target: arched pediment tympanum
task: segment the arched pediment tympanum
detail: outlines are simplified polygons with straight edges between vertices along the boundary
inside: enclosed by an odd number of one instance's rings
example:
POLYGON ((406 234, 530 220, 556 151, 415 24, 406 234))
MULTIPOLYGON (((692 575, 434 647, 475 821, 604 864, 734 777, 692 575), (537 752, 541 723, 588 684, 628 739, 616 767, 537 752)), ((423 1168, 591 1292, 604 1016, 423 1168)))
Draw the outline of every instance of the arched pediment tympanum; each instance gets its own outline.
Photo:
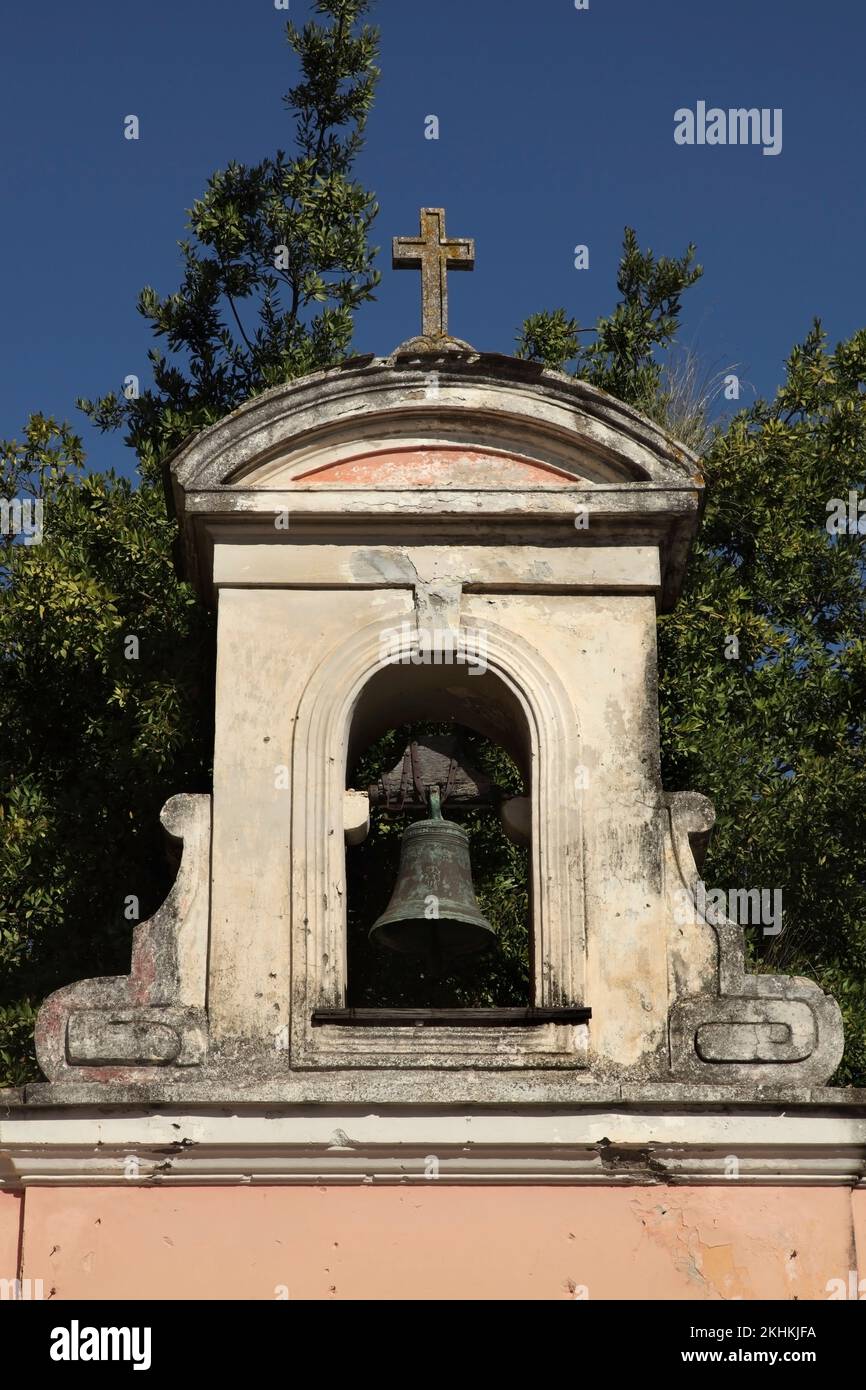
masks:
POLYGON ((384 443, 379 447, 348 450, 321 464, 313 462, 308 468, 289 477, 278 472, 281 486, 361 488, 375 487, 485 490, 511 488, 544 488, 574 486, 575 475, 556 465, 485 448, 419 441, 391 448, 384 443))

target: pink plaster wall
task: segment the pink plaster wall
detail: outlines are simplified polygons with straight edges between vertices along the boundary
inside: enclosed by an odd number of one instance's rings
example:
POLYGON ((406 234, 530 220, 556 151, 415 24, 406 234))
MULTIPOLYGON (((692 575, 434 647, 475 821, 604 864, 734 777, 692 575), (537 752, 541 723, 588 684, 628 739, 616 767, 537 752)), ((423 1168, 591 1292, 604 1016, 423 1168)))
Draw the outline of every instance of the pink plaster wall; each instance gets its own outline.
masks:
POLYGON ((20 1228, 23 1199, 20 1193, 0 1190, 0 1280, 14 1280, 18 1275, 20 1228))
MULTIPOLYGON (((866 1193, 840 1188, 737 1188, 437 1187, 419 1187, 28 1188, 24 1203, 23 1278, 40 1279, 56 1298, 273 1299, 285 1291, 291 1299, 574 1299, 576 1295, 597 1299, 827 1299, 830 1279, 846 1280, 857 1265, 854 1231, 856 1205, 861 1263, 866 1277, 866 1193)), ((17 1246, 17 1220, 9 1216, 18 1199, 0 1193, 0 1250, 17 1246)))

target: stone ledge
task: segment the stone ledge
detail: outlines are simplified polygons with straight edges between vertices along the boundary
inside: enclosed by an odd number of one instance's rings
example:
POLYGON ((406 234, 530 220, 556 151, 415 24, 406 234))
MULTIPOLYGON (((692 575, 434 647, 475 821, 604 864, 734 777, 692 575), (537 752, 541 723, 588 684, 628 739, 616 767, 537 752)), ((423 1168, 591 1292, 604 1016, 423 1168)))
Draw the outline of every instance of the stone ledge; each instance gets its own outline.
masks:
POLYGON ((779 1103, 702 1104, 615 1101, 566 1107, 458 1108, 387 1106, 377 1108, 259 1104, 243 1108, 215 1105, 146 1107, 94 1104, 54 1110, 17 1104, 0 1111, 0 1187, 9 1190, 35 1185, 170 1185, 423 1183, 435 1180, 453 1184, 696 1185, 737 1183, 766 1186, 807 1185, 866 1187, 866 1099, 860 1091, 842 1103, 793 1101, 793 1111, 779 1103))
MULTIPOLYGON (((577 1110, 590 1106, 659 1107, 672 1110, 792 1107, 828 1108, 845 1114, 866 1106, 866 1088, 737 1086, 655 1082, 611 1083, 582 1081, 573 1072, 536 1070, 528 1074, 497 1073, 493 1095, 491 1074, 480 1070, 469 1072, 423 1072, 425 1110, 437 1106, 466 1109, 523 1109, 529 1113, 554 1106, 577 1110)), ((0 1116, 26 1108, 63 1110, 85 1106, 113 1109, 146 1106, 206 1107, 211 1106, 255 1107, 264 1105, 305 1106, 359 1106, 370 1105, 414 1109, 418 1094, 418 1073, 378 1070, 318 1075, 308 1073, 282 1078, 252 1077, 248 1083, 208 1081, 133 1083, 33 1083, 21 1088, 0 1090, 0 1116)))

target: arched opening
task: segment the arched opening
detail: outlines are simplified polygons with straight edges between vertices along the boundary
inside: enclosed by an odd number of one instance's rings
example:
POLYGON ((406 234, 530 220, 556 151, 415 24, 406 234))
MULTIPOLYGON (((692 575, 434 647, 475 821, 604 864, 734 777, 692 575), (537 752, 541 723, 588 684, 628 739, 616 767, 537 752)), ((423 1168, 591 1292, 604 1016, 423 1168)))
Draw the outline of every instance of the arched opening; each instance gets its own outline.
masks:
POLYGON ((355 709, 350 733, 347 786, 358 790, 381 789, 373 798, 370 832, 362 844, 347 848, 347 1008, 497 1009, 530 1007, 533 997, 531 973, 531 848, 505 835, 499 810, 503 801, 528 795, 531 759, 525 716, 510 688, 489 669, 475 671, 464 663, 458 666, 428 664, 389 666, 377 672, 366 685, 355 709), (429 814, 417 798, 405 809, 405 773, 402 792, 398 787, 405 752, 412 744, 428 753, 427 767, 440 782, 443 816, 466 831, 475 894, 480 913, 493 929, 486 949, 435 961, 421 952, 389 949, 370 937, 371 929, 388 907, 398 878, 404 832, 429 814), (450 765, 468 774, 458 782, 442 770, 450 757, 450 765), (430 750, 442 752, 443 763, 429 763, 430 750))

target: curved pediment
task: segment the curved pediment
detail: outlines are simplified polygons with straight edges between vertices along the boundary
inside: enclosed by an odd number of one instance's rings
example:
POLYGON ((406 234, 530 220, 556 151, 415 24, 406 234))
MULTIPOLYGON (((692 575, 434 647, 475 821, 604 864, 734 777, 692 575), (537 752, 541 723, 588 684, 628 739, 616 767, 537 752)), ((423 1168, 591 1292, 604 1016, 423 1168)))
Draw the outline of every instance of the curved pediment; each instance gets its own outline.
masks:
POLYGON ((167 463, 175 510, 182 527, 186 573, 210 600, 215 547, 232 543, 278 547, 319 543, 382 543, 397 534, 433 544, 531 535, 541 545, 597 546, 656 545, 662 558, 662 602, 673 602, 698 521, 703 487, 696 457, 632 408, 584 382, 515 359, 467 352, 410 352, 386 359, 363 359, 283 385, 257 396, 182 447, 167 463))
POLYGON ((638 413, 588 384, 513 359, 474 356, 456 360, 365 360, 287 384, 255 398, 184 447, 172 461, 171 471, 177 488, 186 493, 198 491, 277 491, 296 488, 435 489, 549 488, 598 484, 693 485, 697 480, 697 459, 638 413))

